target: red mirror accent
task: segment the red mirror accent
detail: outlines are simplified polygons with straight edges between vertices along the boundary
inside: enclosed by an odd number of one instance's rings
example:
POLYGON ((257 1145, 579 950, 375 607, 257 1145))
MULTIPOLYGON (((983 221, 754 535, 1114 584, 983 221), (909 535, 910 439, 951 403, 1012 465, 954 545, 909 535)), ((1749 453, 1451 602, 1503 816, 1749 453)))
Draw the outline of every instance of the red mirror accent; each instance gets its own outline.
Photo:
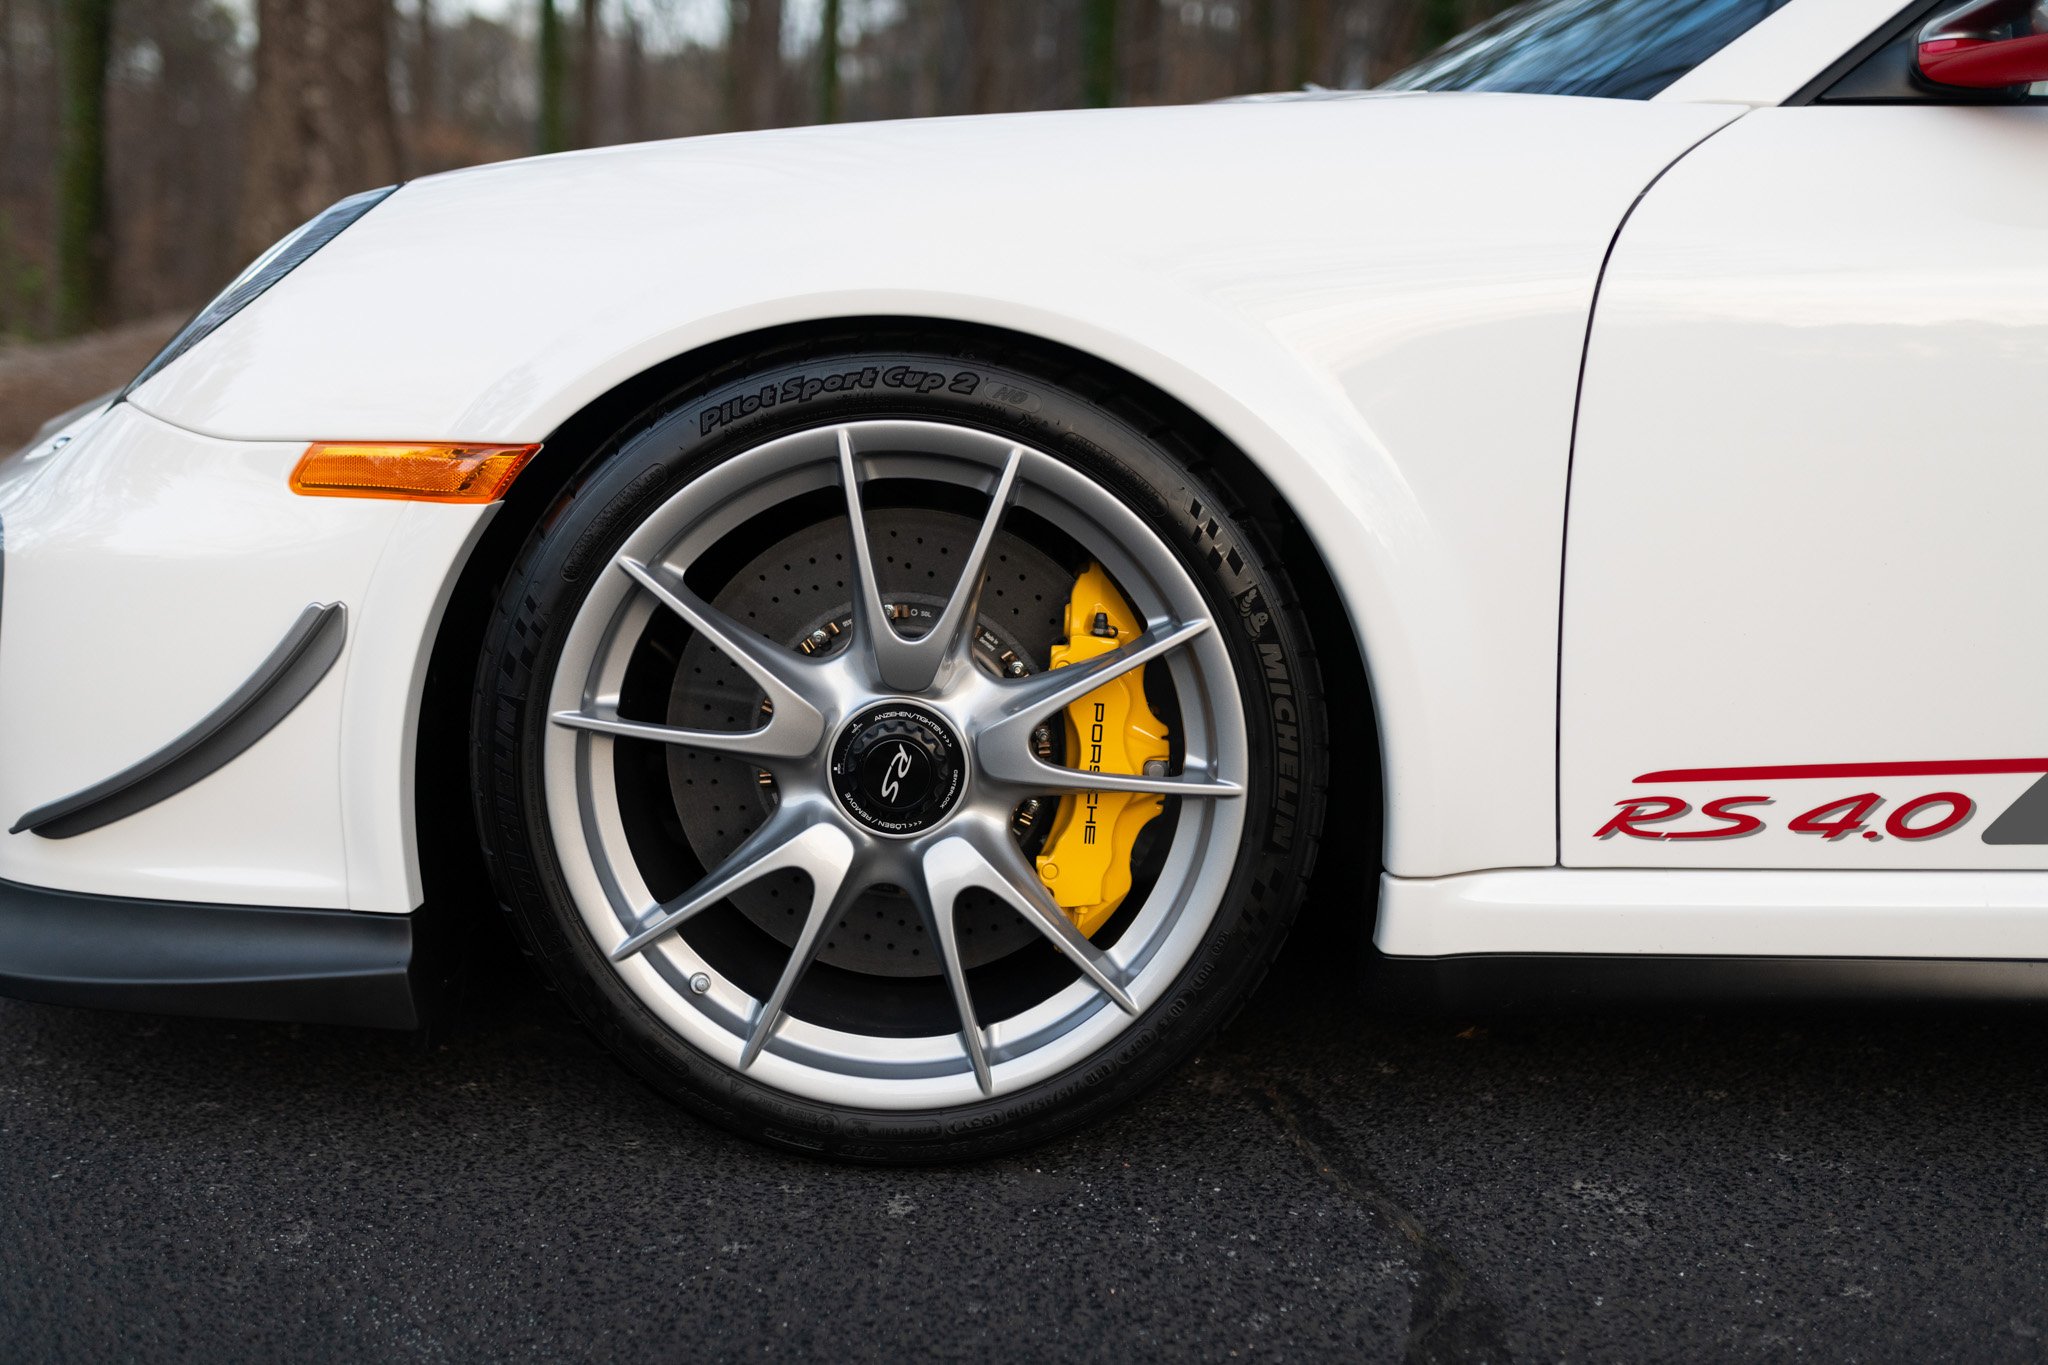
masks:
POLYGON ((2048 81, 2048 33, 2035 32, 2033 0, 1971 0, 1930 20, 1918 33, 1916 63, 1920 74, 1930 82, 1962 88, 1997 89, 2048 81))
POLYGON ((1999 88, 2048 81, 2048 33, 1998 40, 1975 40, 1964 38, 1922 40, 1918 47, 1918 68, 1927 79, 1941 84, 1969 88, 1999 88))

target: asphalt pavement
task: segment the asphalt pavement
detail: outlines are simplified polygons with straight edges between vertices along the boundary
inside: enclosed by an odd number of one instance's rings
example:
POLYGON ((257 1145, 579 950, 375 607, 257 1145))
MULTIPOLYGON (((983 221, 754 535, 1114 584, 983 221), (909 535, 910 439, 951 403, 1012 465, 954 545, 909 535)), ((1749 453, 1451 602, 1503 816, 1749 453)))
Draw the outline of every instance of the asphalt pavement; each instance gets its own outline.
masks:
POLYGON ((1496 1018, 1387 1017, 1357 990, 1340 934, 1310 926, 1233 1029, 1157 1093, 1100 1127, 1024 1155, 970 1167, 894 1172, 835 1167, 762 1150, 690 1120, 609 1061, 511 961, 495 965, 438 1039, 330 1029, 124 1016, 0 1001, 0 1360, 888 1359, 2033 1360, 2048 1354, 2047 1016, 1983 1011, 1533 1014, 1496 1018))

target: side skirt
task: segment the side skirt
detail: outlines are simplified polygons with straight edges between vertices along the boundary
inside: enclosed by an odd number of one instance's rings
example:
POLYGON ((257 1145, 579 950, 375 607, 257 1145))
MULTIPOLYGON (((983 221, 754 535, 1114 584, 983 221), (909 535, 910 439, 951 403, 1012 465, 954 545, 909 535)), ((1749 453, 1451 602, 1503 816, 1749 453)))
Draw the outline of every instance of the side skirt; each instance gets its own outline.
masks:
POLYGON ((1590 869, 1505 869, 1425 880, 1383 876, 1370 977, 1392 1003, 1465 1008, 1572 1002, 1746 1003, 1812 1001, 2048 1001, 2048 872, 1871 872, 1590 869))
POLYGON ((1390 956, 1439 957, 1469 954, 1539 954, 2048 960, 2048 871, 1784 871, 1544 868, 1499 870, 1436 878, 1382 877, 1375 946, 1390 956))
POLYGON ((409 1029, 421 1026, 426 987, 416 950, 414 917, 339 911, 190 904, 83 895, 0 881, 0 994, 44 1003, 173 1014, 409 1029))
POLYGON ((1392 1011, 1487 1012, 1584 1006, 1755 1007, 1829 1004, 1959 1004, 2036 1005, 2048 1001, 2048 962, 1991 960, 1523 955, 1475 955, 1434 958, 1398 958, 1375 954, 1365 974, 1375 1004, 1392 1011))

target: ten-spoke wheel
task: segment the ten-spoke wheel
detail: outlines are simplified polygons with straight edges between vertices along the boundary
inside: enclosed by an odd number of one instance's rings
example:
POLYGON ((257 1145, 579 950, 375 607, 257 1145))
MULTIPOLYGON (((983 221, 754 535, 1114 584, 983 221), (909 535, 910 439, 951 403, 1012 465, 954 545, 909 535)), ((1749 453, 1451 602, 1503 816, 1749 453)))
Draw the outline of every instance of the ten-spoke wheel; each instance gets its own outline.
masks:
MULTIPOLYGON (((1189 470, 1114 414, 1030 375, 950 360, 948 393, 905 400, 862 390, 798 414, 765 407, 734 423, 719 393, 685 404, 597 466, 531 545, 504 599, 478 705, 484 824, 502 891, 559 988, 642 1073, 712 1117, 791 1144, 878 1159, 940 1158, 1013 1145, 1080 1121, 1193 1046, 1265 966, 1297 898, 1319 812, 1320 734, 1313 673, 1284 588, 1189 470), (995 383, 1087 418, 1082 441, 971 396, 995 383), (1276 685, 1295 720, 1281 736, 1268 719, 1276 685)), ((762 370, 742 391, 799 394, 818 385, 816 361, 762 370)), ((888 371, 870 359, 840 375, 888 371)))

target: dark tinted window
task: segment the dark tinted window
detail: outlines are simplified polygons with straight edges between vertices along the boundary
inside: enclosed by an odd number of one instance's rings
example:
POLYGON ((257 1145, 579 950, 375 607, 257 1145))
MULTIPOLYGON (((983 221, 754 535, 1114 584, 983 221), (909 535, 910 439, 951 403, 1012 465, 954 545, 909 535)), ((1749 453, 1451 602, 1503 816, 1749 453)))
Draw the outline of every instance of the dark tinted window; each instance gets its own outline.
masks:
POLYGON ((1475 28, 1382 85, 1382 89, 1520 92, 1645 99, 1655 95, 1780 7, 1787 0, 1531 0, 1475 28))

